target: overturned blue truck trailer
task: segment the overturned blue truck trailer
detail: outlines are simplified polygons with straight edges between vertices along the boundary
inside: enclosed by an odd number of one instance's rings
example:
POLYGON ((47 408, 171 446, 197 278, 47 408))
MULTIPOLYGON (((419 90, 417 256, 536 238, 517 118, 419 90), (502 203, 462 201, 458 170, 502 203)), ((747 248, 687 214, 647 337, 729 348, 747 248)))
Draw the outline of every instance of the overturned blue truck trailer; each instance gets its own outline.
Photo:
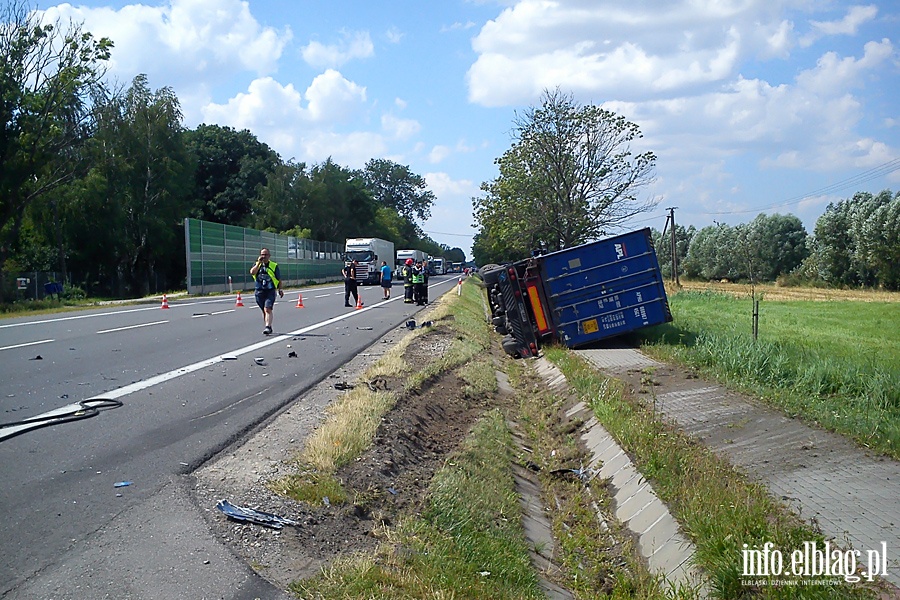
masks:
POLYGON ((492 266, 482 272, 491 305, 493 323, 497 331, 505 335, 502 346, 509 355, 524 357, 536 356, 542 344, 555 341, 572 348, 588 346, 601 340, 672 320, 659 266, 649 228, 500 266, 492 266))

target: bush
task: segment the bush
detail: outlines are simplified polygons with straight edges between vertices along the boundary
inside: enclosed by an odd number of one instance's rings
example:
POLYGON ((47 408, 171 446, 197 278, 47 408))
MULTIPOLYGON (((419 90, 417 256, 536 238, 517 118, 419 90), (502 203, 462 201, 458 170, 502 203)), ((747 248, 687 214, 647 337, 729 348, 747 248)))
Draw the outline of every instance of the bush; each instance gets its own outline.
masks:
POLYGON ((77 286, 66 284, 64 284, 62 296, 62 299, 69 300, 84 300, 87 296, 86 292, 81 288, 77 286))

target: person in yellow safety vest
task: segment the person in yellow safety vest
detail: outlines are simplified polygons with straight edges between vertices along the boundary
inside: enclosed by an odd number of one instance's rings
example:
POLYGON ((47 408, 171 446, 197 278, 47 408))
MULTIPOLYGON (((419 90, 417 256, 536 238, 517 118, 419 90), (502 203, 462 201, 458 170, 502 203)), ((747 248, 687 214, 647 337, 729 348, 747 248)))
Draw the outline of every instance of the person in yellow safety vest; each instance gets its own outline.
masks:
POLYGON ((415 264, 415 266, 412 271, 413 295, 417 305, 425 305, 425 274, 421 262, 415 264))
POLYGON ((263 335, 272 335, 273 311, 276 293, 283 298, 284 293, 281 288, 280 271, 277 263, 270 260, 270 252, 267 248, 263 248, 255 264, 250 269, 250 273, 255 279, 255 301, 263 313, 264 323, 263 335))
POLYGON ((406 259, 405 263, 401 270, 401 275, 404 280, 404 303, 414 303, 413 296, 413 260, 410 258, 406 259))

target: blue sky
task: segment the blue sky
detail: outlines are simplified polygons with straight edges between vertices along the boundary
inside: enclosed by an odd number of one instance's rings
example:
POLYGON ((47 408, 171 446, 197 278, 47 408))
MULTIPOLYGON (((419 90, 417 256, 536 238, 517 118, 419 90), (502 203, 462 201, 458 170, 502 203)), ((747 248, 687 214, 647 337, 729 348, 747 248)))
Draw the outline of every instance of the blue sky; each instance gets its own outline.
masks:
POLYGON ((581 102, 601 105, 639 124, 645 137, 632 149, 654 151, 658 157, 655 183, 642 193, 659 201, 657 210, 634 219, 629 228, 665 226, 665 207, 677 206, 676 222, 701 227, 717 222, 733 224, 749 221, 761 212, 796 213, 810 232, 827 205, 859 191, 900 190, 900 6, 892 0, 856 4, 824 0, 650 0, 643 2, 580 0, 406 0, 375 2, 371 0, 145 0, 143 4, 99 0, 61 4, 37 0, 47 18, 82 21, 86 30, 115 41, 108 77, 127 85, 139 72, 147 74, 151 88, 171 87, 180 99, 187 128, 206 122, 249 130, 287 159, 317 164, 330 156, 345 167, 361 168, 369 158, 389 158, 424 176, 437 201, 423 229, 436 241, 471 252, 473 225, 471 197, 479 195, 480 184, 497 176, 494 160, 511 146, 510 131, 516 112, 538 103, 543 90, 558 87, 581 102))

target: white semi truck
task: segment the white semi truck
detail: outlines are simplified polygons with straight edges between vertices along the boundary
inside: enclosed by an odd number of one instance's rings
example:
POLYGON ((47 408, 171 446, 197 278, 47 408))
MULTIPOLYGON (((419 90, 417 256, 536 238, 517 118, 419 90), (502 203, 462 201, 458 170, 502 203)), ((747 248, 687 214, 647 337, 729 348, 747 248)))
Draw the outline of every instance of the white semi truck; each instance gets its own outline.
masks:
POLYGON ((407 259, 412 259, 414 263, 425 261, 427 259, 427 255, 422 250, 408 249, 401 249, 396 252, 396 270, 398 280, 402 280, 402 268, 407 259))
POLYGON ((380 270, 382 261, 386 261, 388 265, 392 265, 394 260, 394 246, 393 242, 377 238, 347 238, 345 245, 345 264, 349 264, 353 260, 358 260, 356 278, 359 283, 366 285, 380 284, 381 271, 380 270))

